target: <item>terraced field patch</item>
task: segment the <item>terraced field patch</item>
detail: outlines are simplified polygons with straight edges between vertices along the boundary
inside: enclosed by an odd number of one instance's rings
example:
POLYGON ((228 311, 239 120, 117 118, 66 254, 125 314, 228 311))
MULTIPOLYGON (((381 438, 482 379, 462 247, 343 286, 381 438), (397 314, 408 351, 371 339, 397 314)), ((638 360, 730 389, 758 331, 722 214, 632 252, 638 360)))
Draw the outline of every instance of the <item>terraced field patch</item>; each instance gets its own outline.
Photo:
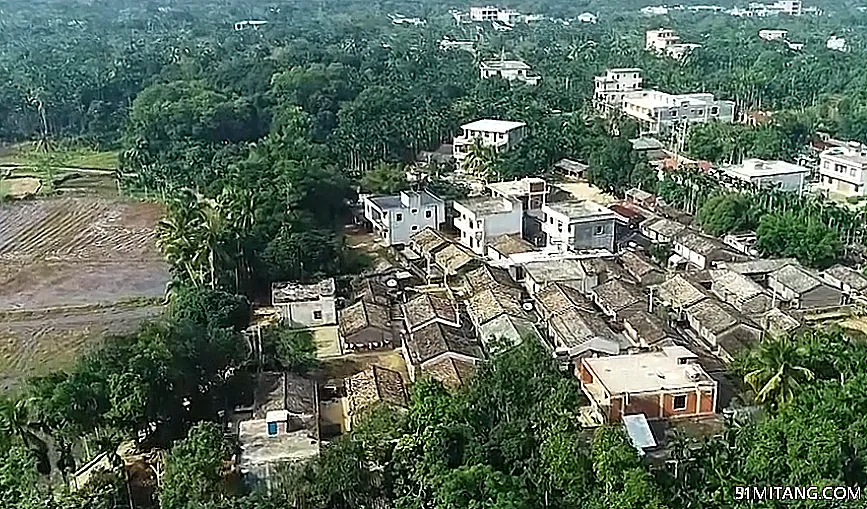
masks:
POLYGON ((88 198, 63 198, 16 202, 0 205, 0 388, 13 388, 24 377, 63 367, 80 352, 108 333, 132 331, 142 319, 155 313, 164 295, 169 276, 168 269, 156 246, 155 224, 163 214, 162 206, 152 203, 88 198))

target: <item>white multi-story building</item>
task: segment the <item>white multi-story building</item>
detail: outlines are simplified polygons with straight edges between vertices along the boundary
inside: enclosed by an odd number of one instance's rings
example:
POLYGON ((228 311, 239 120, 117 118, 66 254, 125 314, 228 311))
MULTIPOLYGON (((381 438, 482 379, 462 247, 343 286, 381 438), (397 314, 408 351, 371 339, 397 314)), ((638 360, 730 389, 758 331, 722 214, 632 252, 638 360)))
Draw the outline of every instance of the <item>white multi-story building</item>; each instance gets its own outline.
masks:
POLYGON ((775 187, 781 190, 800 193, 804 190, 806 181, 810 174, 810 169, 803 166, 782 161, 766 161, 758 159, 745 159, 741 165, 723 166, 722 171, 729 177, 749 183, 757 187, 775 187))
POLYGON ((429 226, 435 229, 439 228, 446 218, 444 201, 435 195, 426 190, 420 191, 406 191, 394 196, 382 196, 378 197, 366 196, 362 200, 365 220, 369 222, 373 229, 389 246, 393 245, 408 244, 411 235, 429 226))
POLYGON ((611 210, 594 202, 584 200, 547 203, 542 206, 541 210, 543 214, 542 229, 549 247, 557 247, 561 252, 570 251, 578 251, 602 249, 613 252, 614 248, 616 215, 611 210))
POLYGON ((646 50, 664 54, 678 60, 683 58, 691 51, 700 47, 700 44, 688 43, 680 43, 680 37, 671 29, 662 29, 650 30, 646 32, 646 50))
POLYGON ((849 146, 832 148, 820 153, 820 165, 819 169, 820 181, 819 185, 823 188, 847 196, 867 196, 867 147, 853 142, 849 146))
POLYGON ((526 17, 517 11, 510 9, 503 9, 493 6, 487 6, 483 7, 470 7, 470 20, 474 22, 492 21, 496 21, 510 25, 513 25, 524 20, 526 17))
POLYGON ((484 146, 493 147, 498 153, 506 151, 518 144, 525 136, 526 123, 488 119, 482 119, 461 126, 462 133, 453 139, 453 155, 459 166, 467 156, 472 145, 478 141, 484 146))
POLYGON ((626 93, 642 90, 643 81, 642 70, 638 68, 615 68, 607 70, 605 75, 595 77, 594 101, 598 110, 605 112, 611 112, 620 109, 624 97, 626 93))
POLYGON ((761 29, 758 34, 760 38, 770 41, 775 40, 785 40, 788 34, 788 31, 783 29, 761 29))
POLYGON ((778 15, 786 15, 799 16, 803 13, 802 0, 779 0, 772 3, 764 3, 750 2, 747 9, 741 9, 735 8, 729 11, 730 15, 745 17, 762 17, 778 15))
POLYGON ((512 234, 521 235, 522 231, 523 215, 522 203, 517 200, 497 196, 493 197, 482 197, 457 200, 453 204, 455 212, 454 226, 460 232, 459 239, 462 244, 468 247, 477 254, 484 255, 489 242, 503 235, 512 234))
POLYGON ((493 196, 497 196, 509 199, 521 201, 523 210, 536 210, 540 209, 545 201, 548 191, 547 183, 543 178, 537 177, 526 177, 519 180, 489 183, 487 186, 493 196))
POLYGON ((848 52, 849 49, 845 38, 832 35, 826 42, 826 47, 831 50, 843 52, 848 52))
POLYGON ((622 100, 622 113, 638 121, 642 134, 659 135, 666 135, 670 133, 673 127, 684 124, 703 123, 713 120, 724 122, 733 122, 735 103, 730 101, 716 100, 712 94, 705 93, 674 95, 655 90, 642 90, 625 94, 622 100))
POLYGON ((480 74, 482 79, 488 79, 493 77, 497 77, 512 81, 517 80, 530 85, 537 85, 541 77, 530 75, 531 67, 523 61, 517 60, 489 60, 480 63, 480 74))

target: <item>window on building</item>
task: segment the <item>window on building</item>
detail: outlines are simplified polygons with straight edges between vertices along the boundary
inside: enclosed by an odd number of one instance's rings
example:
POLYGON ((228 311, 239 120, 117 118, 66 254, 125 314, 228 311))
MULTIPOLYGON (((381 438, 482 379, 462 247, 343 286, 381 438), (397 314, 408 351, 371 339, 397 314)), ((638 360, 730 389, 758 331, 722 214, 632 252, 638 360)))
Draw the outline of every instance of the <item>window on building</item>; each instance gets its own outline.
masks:
POLYGON ((851 174, 849 175, 854 177, 856 174, 856 169, 854 168, 850 168, 849 173, 851 174))
POLYGON ((430 210, 426 210, 425 213, 425 217, 429 219, 430 218, 432 217, 432 211, 430 210))
POLYGON ((320 320, 323 318, 323 314, 321 310, 314 310, 313 313, 313 318, 316 320, 320 320))
POLYGON ((554 218, 553 217, 549 217, 549 221, 553 226, 554 222, 554 218))
POLYGON ((462 237, 465 238, 467 237, 467 232, 465 231, 460 232, 462 233, 462 237))
POLYGON ((397 213, 396 216, 396 221, 398 222, 402 221, 403 215, 402 213, 397 213))
POLYGON ((678 114, 677 110, 671 110, 670 112, 670 116, 673 117, 677 117, 678 115, 678 114))
POLYGON ((713 107, 712 107, 710 111, 712 115, 714 115, 718 114, 719 110, 719 108, 715 106, 713 107))
POLYGON ((477 229, 481 229, 482 227, 482 222, 481 220, 477 220, 476 223, 476 227, 477 229))
POLYGON ((604 225, 596 225, 594 229, 594 234, 596 235, 600 235, 604 234, 605 230, 604 225))
POLYGON ((411 228, 412 231, 417 231, 418 229, 418 225, 412 225, 411 228))
POLYGON ((418 209, 413 208, 412 210, 411 208, 411 213, 415 215, 416 214, 418 213, 418 209))
POLYGON ((678 395, 673 397, 673 410, 685 410, 687 406, 687 395, 678 395))
POLYGON ((703 116, 704 115, 704 111, 705 110, 701 109, 697 111, 699 116, 703 116))
POLYGON ((474 240, 471 236, 469 239, 469 247, 472 248, 474 247, 474 240))

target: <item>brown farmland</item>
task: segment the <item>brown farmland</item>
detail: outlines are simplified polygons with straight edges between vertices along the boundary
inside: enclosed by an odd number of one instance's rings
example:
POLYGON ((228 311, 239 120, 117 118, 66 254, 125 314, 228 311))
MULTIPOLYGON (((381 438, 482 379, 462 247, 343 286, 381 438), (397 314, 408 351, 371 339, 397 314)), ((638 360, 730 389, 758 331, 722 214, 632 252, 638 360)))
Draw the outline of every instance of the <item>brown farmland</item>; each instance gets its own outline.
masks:
POLYGON ((86 198, 62 198, 19 202, 0 205, 0 390, 17 386, 25 377, 66 366, 78 354, 107 333, 132 331, 143 318, 157 312, 169 278, 168 268, 157 249, 154 226, 163 213, 160 206, 152 203, 86 198))

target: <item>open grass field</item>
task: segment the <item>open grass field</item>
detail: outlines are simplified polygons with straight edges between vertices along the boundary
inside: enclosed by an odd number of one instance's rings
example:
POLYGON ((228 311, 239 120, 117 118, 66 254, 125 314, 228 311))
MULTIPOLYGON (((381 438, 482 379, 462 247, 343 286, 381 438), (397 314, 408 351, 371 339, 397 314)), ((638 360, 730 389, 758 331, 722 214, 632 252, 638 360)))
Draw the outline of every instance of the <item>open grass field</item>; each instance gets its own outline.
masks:
POLYGON ((63 366, 107 332, 126 332, 134 329, 141 319, 157 312, 169 278, 168 268, 157 249, 154 226, 163 213, 161 206, 151 203, 103 199, 95 197, 81 197, 23 201, 0 205, 0 388, 12 388, 24 378, 63 366))
POLYGON ((16 145, 0 148, 0 166, 7 165, 15 165, 36 166, 48 164, 56 166, 111 170, 116 170, 118 162, 118 151, 100 151, 84 148, 57 148, 47 153, 37 150, 33 143, 22 143, 16 145))

